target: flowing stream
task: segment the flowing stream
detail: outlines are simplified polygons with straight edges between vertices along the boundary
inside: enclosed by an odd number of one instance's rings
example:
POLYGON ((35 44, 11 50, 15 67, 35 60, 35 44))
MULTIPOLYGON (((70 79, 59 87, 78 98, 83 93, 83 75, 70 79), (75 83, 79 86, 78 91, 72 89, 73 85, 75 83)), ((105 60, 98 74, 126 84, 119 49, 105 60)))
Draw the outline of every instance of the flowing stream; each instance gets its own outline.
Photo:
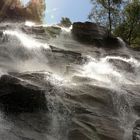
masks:
POLYGON ((138 128, 140 124, 139 118, 140 114, 140 53, 127 48, 124 42, 120 39, 121 48, 115 49, 106 49, 94 47, 90 45, 83 44, 73 39, 71 32, 71 29, 61 28, 61 33, 55 37, 49 37, 45 34, 39 33, 35 33, 31 30, 35 29, 49 27, 45 25, 39 25, 19 23, 3 23, 0 27, 1 32, 0 39, 0 98, 0 140, 140 140, 140 132, 138 128))

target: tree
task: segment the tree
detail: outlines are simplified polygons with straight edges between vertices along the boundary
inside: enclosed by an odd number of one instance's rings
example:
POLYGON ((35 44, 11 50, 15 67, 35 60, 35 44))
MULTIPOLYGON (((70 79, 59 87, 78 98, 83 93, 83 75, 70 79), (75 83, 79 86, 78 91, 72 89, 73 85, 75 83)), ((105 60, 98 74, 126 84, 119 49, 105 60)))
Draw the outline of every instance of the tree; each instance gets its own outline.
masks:
POLYGON ((0 18, 1 22, 3 20, 31 20, 37 22, 42 22, 46 6, 45 1, 46 0, 30 0, 28 4, 24 7, 24 6, 21 1, 22 0, 0 0, 0 18))
POLYGON ((126 19, 129 32, 128 37, 128 41, 130 45, 131 43, 131 41, 133 41, 137 35, 136 34, 138 26, 140 28, 139 24, 140 26, 140 4, 139 0, 133 0, 133 2, 128 5, 125 10, 126 15, 126 19))
POLYGON ((60 25, 65 27, 69 27, 73 24, 72 23, 69 18, 65 17, 62 17, 61 22, 60 20, 60 25))
POLYGON ((33 20, 38 22, 42 22, 44 15, 46 7, 46 5, 45 0, 30 0, 28 4, 27 3, 26 11, 30 11, 28 13, 29 18, 33 18, 33 20))
POLYGON ((140 1, 138 0, 134 0, 131 2, 125 7, 124 12, 124 19, 122 23, 116 28, 114 33, 119 36, 120 36, 129 43, 129 44, 134 46, 138 44, 140 45, 140 1))
POLYGON ((111 34, 112 30, 116 25, 114 24, 117 24, 119 19, 119 11, 121 8, 121 6, 122 0, 91 0, 92 4, 93 4, 93 8, 90 14, 89 15, 89 19, 97 22, 107 27, 109 31, 109 34, 111 34))

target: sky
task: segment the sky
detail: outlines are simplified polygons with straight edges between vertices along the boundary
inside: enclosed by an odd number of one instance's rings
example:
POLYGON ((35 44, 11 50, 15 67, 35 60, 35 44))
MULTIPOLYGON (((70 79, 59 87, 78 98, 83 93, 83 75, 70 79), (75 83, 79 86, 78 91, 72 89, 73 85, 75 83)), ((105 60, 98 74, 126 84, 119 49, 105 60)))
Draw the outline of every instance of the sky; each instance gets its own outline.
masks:
MULTIPOLYGON (((89 13, 90 13, 92 6, 90 2, 90 0, 46 0, 46 9, 44 22, 46 22, 48 24, 52 24, 59 23, 61 19, 61 17, 69 17, 72 22, 79 21, 85 21, 89 20, 87 18, 89 13)), ((29 1, 30 0, 21 0, 25 3, 29 1)))

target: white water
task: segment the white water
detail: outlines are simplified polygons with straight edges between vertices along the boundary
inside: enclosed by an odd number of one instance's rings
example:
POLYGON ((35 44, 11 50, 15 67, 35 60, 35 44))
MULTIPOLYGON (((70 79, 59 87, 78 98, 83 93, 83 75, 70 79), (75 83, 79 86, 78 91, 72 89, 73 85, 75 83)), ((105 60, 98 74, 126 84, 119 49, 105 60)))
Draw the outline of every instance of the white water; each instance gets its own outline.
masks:
POLYGON ((120 60, 131 64, 137 67, 139 67, 140 66, 140 62, 134 58, 130 57, 132 58, 127 58, 119 56, 107 56, 104 58, 102 58, 103 63, 104 62, 110 60, 110 59, 115 60, 120 60))
POLYGON ((125 84, 138 85, 140 84, 139 75, 139 68, 140 64, 139 60, 136 59, 131 57, 130 58, 126 58, 121 56, 114 56, 108 55, 110 56, 107 56, 99 58, 95 58, 90 56, 86 56, 88 59, 88 61, 79 68, 79 73, 75 73, 79 75, 77 76, 87 77, 91 79, 96 80, 102 82, 102 84, 98 86, 104 86, 104 85, 113 88, 118 88, 125 84), (132 67, 133 71, 134 70, 133 72, 129 72, 129 66, 127 66, 128 71, 126 71, 126 67, 124 70, 123 67, 128 64, 132 67), (119 62, 120 66, 116 66, 115 61, 118 62, 119 62), (110 62, 110 60, 113 60, 113 62, 110 62))
MULTIPOLYGON (((131 56, 127 58, 126 57, 109 55, 104 57, 98 58, 94 58, 94 56, 88 56, 89 61, 79 67, 81 67, 82 71, 79 71, 79 75, 97 80, 110 84, 112 84, 113 79, 115 83, 122 84, 122 83, 129 84, 133 84, 134 80, 136 82, 135 83, 139 84, 139 79, 134 79, 128 80, 130 79, 126 77, 129 76, 126 74, 127 72, 118 69, 114 67, 114 64, 109 62, 111 60, 120 61, 121 64, 121 62, 125 62, 133 66, 135 70, 136 69, 139 68, 140 64, 139 60, 136 59, 131 56)), ((31 36, 24 33, 20 30, 6 30, 3 32, 5 37, 8 36, 15 37, 21 44, 17 44, 17 47, 21 48, 21 45, 26 49, 28 50, 24 50, 24 52, 30 55, 28 60, 26 61, 22 61, 22 59, 17 59, 12 54, 8 54, 10 55, 16 59, 16 65, 17 69, 24 71, 36 71, 40 70, 44 71, 47 69, 51 70, 49 71, 55 71, 49 67, 47 63, 48 63, 49 59, 53 59, 51 58, 47 58, 47 53, 44 56, 43 50, 42 52, 43 49, 50 54, 52 55, 51 52, 50 48, 47 42, 43 43, 38 40, 37 40, 31 36)), ((62 31, 61 35, 55 39, 53 39, 49 42, 52 43, 55 47, 62 48, 68 50, 73 50, 73 48, 70 43, 68 48, 63 45, 63 44, 68 43, 71 41, 77 45, 78 47, 74 49, 74 50, 78 48, 78 51, 82 52, 82 50, 85 56, 85 51, 86 51, 85 47, 83 50, 83 46, 77 42, 73 41, 70 35, 70 32, 72 27, 68 28, 61 27, 62 31)), ((26 23, 25 21, 25 26, 34 27, 48 27, 48 25, 36 25, 35 23, 27 21, 26 23)), ((100 53, 102 54, 102 50, 100 50, 101 52, 100 53)), ((89 49, 87 45, 87 50, 89 49)), ((16 51, 16 48, 13 50, 16 51)), ((55 26, 58 27, 60 26, 55 26)))
POLYGON ((4 30, 4 35, 6 35, 15 36, 18 40, 19 38, 19 41, 23 44, 21 45, 25 45, 23 46, 29 49, 36 49, 42 47, 46 49, 50 49, 50 48, 47 43, 45 44, 39 42, 32 38, 26 34, 25 34, 20 31, 16 31, 6 30, 5 32, 4 30))

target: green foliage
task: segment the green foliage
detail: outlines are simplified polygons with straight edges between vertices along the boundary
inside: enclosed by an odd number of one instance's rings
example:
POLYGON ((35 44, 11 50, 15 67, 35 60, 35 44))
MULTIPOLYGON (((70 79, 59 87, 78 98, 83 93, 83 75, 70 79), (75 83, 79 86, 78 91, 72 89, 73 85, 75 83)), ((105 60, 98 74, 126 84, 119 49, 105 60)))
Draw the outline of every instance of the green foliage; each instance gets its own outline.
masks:
POLYGON ((90 14, 89 15, 89 19, 97 22, 101 24, 102 25, 106 26, 109 30, 109 33, 111 33, 112 29, 116 26, 117 22, 118 24, 120 19, 119 16, 119 14, 121 7, 122 0, 91 0, 92 4, 93 4, 93 8, 90 14))
POLYGON ((118 26, 116 27, 114 32, 116 35, 121 37, 131 45, 134 47, 140 47, 140 1, 138 0, 134 0, 126 6, 124 10, 124 19, 122 23, 118 26))
POLYGON ((65 17, 62 17, 61 22, 60 20, 60 25, 65 27, 69 27, 73 24, 72 23, 69 18, 65 17))
POLYGON ((93 8, 88 18, 95 22, 99 23, 104 26, 108 28, 109 32, 115 34, 113 35, 119 36, 129 44, 133 47, 140 47, 140 0, 89 0, 92 2, 93 6, 93 8))

